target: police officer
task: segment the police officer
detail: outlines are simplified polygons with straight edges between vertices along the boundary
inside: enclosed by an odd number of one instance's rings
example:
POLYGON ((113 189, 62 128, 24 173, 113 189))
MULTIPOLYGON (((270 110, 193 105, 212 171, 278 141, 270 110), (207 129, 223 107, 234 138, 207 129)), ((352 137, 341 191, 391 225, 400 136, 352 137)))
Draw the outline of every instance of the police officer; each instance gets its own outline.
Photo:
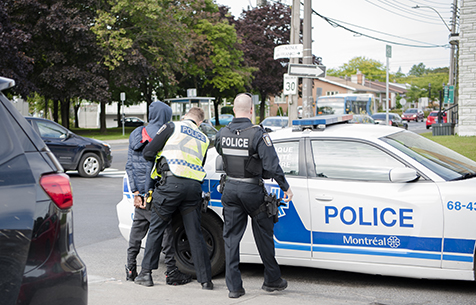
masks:
POLYGON ((253 105, 251 95, 247 93, 241 93, 234 99, 234 109, 235 117, 230 124, 220 130, 216 138, 215 146, 218 152, 223 158, 224 169, 227 175, 222 197, 224 224, 223 234, 225 243, 226 267, 226 282, 230 298, 238 298, 245 294, 239 268, 240 259, 239 254, 239 245, 247 225, 248 215, 252 220, 252 229, 257 248, 265 268, 262 289, 270 292, 284 290, 287 286, 287 281, 281 278, 281 273, 275 257, 275 251, 273 237, 274 231, 274 217, 269 217, 263 206, 265 196, 262 178, 273 178, 284 192, 284 201, 288 203, 292 198, 293 194, 286 180, 270 137, 260 126, 253 125, 250 119, 253 112, 253 105))
POLYGON ((182 216, 185 229, 190 245, 198 282, 202 284, 202 289, 213 290, 213 285, 211 278, 211 265, 205 242, 201 232, 200 215, 200 206, 202 199, 202 193, 201 184, 206 174, 203 166, 209 144, 209 140, 198 128, 204 119, 204 113, 202 109, 193 106, 180 123, 169 122, 161 127, 152 141, 142 150, 145 160, 155 160, 155 167, 152 171, 151 178, 161 180, 156 185, 152 197, 152 207, 151 222, 142 264, 141 273, 135 278, 135 283, 147 286, 153 286, 151 270, 158 268, 159 257, 164 231, 174 212, 178 209, 182 216))
MULTIPOLYGON (((141 241, 146 235, 149 229, 151 211, 145 209, 144 195, 148 190, 148 181, 150 180, 151 162, 144 159, 142 152, 144 147, 152 140, 150 136, 154 136, 162 125, 171 120, 172 114, 172 109, 166 104, 160 101, 155 101, 149 105, 149 125, 138 127, 131 134, 129 140, 128 157, 125 168, 128 176, 131 192, 134 193, 134 207, 135 205, 134 217, 129 238, 129 246, 127 250, 126 281, 134 281, 137 275, 136 266, 136 260, 141 248, 141 241)), ((175 252, 173 241, 172 226, 170 222, 165 231, 162 247, 165 258, 166 272, 166 283, 170 285, 178 285, 185 284, 191 281, 191 276, 184 274, 178 270, 174 256, 175 252)))

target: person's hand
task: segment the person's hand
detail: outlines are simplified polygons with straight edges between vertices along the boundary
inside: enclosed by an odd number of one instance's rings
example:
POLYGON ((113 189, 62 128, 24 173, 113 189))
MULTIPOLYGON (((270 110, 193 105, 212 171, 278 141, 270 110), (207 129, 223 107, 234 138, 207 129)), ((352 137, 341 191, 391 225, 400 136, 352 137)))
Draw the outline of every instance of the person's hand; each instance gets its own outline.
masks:
POLYGON ((134 194, 134 207, 139 208, 144 208, 142 207, 143 205, 143 198, 137 193, 138 194, 134 194))
POLYGON ((289 187, 287 191, 284 192, 284 196, 283 201, 288 202, 292 200, 293 194, 293 193, 290 187, 289 187))

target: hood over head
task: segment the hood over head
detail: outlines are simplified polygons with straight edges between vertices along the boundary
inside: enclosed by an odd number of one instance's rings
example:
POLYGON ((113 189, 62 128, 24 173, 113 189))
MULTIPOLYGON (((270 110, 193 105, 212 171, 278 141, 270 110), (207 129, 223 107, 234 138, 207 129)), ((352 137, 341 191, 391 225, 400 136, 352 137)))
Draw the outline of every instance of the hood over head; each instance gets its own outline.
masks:
MULTIPOLYGON (((160 127, 171 120, 172 116, 172 109, 166 104, 160 101, 156 101, 151 103, 149 107, 149 122, 145 129, 147 133, 150 138, 154 138, 160 127)), ((143 134, 142 136, 143 131, 141 126, 132 132, 130 136, 129 143, 130 147, 134 150, 141 150, 146 143, 143 134)))

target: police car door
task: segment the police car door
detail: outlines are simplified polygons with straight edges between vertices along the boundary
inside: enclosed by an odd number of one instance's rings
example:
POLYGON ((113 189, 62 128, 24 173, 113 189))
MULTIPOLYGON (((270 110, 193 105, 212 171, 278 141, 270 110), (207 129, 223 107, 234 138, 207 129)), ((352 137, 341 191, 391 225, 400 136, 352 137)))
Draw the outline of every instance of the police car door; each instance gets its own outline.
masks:
MULTIPOLYGON (((274 230, 274 234, 276 254, 279 257, 299 257, 308 260, 311 254, 311 229, 310 210, 306 178, 306 169, 304 151, 304 141, 297 139, 282 141, 275 141, 274 145, 287 180, 294 194, 293 200, 284 206, 279 207, 279 220, 275 225, 274 230)), ((284 194, 280 189, 276 182, 271 180, 266 182, 266 187, 270 193, 276 193, 279 198, 283 198, 284 194)))
POLYGON ((393 156, 370 143, 349 139, 312 139, 307 147, 308 167, 316 172, 309 179, 309 196, 311 201, 313 258, 324 260, 326 268, 356 271, 360 272, 364 269, 370 273, 377 273, 382 264, 392 265, 397 274, 402 271, 402 265, 440 267, 443 221, 441 202, 438 189, 433 182, 421 179, 416 182, 398 183, 389 181, 389 169, 406 167, 393 156), (343 265, 337 261, 350 261, 359 263, 343 265), (369 266, 374 266, 375 272, 368 270, 369 266), (369 263, 362 266, 362 262, 369 263))

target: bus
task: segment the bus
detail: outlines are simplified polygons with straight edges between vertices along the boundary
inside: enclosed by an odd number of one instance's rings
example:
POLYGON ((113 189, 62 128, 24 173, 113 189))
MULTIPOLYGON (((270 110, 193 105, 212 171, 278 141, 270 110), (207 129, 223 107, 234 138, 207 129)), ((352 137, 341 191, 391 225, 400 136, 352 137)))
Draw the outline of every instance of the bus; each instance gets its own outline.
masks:
POLYGON ((316 111, 315 115, 340 114, 365 114, 372 115, 372 106, 374 98, 373 94, 336 94, 334 95, 326 96, 322 96, 318 97, 316 104, 316 111))

